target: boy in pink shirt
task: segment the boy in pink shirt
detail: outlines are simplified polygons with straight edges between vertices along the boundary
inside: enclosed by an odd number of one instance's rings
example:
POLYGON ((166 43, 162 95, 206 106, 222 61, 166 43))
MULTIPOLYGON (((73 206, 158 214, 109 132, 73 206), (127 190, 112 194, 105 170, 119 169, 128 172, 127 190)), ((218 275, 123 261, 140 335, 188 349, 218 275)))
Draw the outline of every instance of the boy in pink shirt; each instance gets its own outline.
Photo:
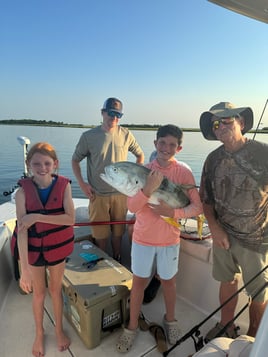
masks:
POLYGON ((158 205, 148 204, 150 195, 160 186, 164 176, 175 183, 195 186, 195 181, 191 171, 188 166, 176 160, 175 156, 182 148, 181 144, 183 134, 180 128, 174 125, 166 125, 159 128, 157 132, 157 137, 154 142, 157 152, 156 158, 146 166, 151 170, 144 187, 134 197, 128 197, 128 207, 131 212, 135 213, 136 217, 134 228, 131 253, 133 280, 130 302, 130 320, 127 328, 125 328, 116 345, 118 351, 124 353, 129 351, 137 334, 139 316, 145 289, 150 279, 155 260, 157 270, 162 286, 166 309, 166 313, 163 318, 163 323, 169 344, 175 344, 180 336, 180 330, 175 315, 176 291, 176 274, 178 270, 178 264, 180 241, 180 230, 176 227, 167 223, 161 216, 169 217, 177 219, 193 217, 202 213, 202 206, 198 191, 195 187, 188 190, 188 195, 190 203, 187 207, 175 209, 160 201, 158 205))

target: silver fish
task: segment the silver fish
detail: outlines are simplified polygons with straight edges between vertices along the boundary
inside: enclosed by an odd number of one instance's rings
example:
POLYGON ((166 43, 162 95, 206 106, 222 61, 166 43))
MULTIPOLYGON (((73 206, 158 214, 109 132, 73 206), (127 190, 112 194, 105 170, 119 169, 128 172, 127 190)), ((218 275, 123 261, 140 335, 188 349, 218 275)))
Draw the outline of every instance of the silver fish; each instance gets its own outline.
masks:
MULTIPOLYGON (((138 191, 144 187, 148 175, 150 171, 150 169, 132 162, 123 161, 111 164, 104 168, 105 173, 100 174, 100 177, 107 183, 121 193, 132 198, 138 191)), ((159 204, 159 200, 162 200, 168 204, 171 208, 181 208, 187 206, 190 202, 190 201, 186 193, 188 189, 195 187, 194 185, 181 185, 172 183, 168 178, 164 178, 160 186, 151 196, 148 203, 159 204)))

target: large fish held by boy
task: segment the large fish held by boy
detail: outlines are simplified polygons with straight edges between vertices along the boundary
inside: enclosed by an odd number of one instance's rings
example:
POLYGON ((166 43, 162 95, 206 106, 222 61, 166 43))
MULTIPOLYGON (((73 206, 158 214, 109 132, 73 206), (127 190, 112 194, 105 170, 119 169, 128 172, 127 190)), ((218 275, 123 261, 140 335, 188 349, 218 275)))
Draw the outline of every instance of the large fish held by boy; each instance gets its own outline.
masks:
MULTIPOLYGON (((100 174, 100 177, 107 183, 121 193, 132 198, 138 191, 144 187, 148 175, 151 170, 141 165, 130 162, 124 161, 111 164, 104 168, 105 173, 100 174)), ((165 177, 159 187, 150 197, 148 203, 155 204, 159 204, 159 200, 162 200, 173 208, 182 208, 189 205, 190 201, 187 195, 187 190, 196 186, 193 185, 185 185, 175 184, 165 177)), ((177 220, 167 217, 162 217, 166 222, 179 228, 181 227, 177 220)))

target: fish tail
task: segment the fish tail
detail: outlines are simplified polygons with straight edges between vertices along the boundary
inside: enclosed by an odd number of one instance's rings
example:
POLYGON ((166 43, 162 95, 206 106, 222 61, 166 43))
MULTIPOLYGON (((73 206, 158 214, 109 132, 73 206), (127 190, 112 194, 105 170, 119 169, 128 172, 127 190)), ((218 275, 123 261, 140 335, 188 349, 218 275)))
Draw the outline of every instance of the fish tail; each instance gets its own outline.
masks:
POLYGON ((197 230, 199 238, 202 239, 203 226, 204 220, 205 222, 205 218, 204 214, 201 214, 197 216, 197 230))
POLYGON ((166 222, 171 225, 179 229, 181 228, 181 225, 176 219, 168 217, 162 217, 165 221, 166 222))

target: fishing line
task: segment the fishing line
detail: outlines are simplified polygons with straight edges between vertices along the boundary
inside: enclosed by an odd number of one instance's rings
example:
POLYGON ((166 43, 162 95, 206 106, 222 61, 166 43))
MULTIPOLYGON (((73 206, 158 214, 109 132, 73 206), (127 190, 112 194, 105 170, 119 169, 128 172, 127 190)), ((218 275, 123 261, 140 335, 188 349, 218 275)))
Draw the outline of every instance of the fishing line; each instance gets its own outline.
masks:
POLYGON ((259 127, 261 123, 262 118, 266 109, 267 103, 268 103, 268 99, 267 99, 265 104, 260 118, 256 128, 255 132, 253 136, 253 139, 251 140, 254 140, 259 127))
MULTIPOLYGON (((194 338, 193 335, 196 334, 194 335, 200 339, 197 343, 194 339, 195 347, 199 346, 198 347, 198 349, 203 347, 203 338, 198 336, 200 336, 200 332, 199 328, 204 324, 224 306, 229 302, 236 296, 245 289, 245 287, 249 285, 252 282, 261 274, 268 268, 267 264, 265 267, 254 276, 246 283, 232 295, 222 304, 208 316, 202 321, 197 325, 195 326, 183 336, 171 347, 166 351, 163 354, 164 357, 168 356, 169 353, 183 342, 187 340, 190 337, 194 338)), ((260 289, 252 298, 256 297, 267 285, 267 283, 265 283, 260 289)), ((247 307, 249 303, 248 302, 246 307, 247 307)))

